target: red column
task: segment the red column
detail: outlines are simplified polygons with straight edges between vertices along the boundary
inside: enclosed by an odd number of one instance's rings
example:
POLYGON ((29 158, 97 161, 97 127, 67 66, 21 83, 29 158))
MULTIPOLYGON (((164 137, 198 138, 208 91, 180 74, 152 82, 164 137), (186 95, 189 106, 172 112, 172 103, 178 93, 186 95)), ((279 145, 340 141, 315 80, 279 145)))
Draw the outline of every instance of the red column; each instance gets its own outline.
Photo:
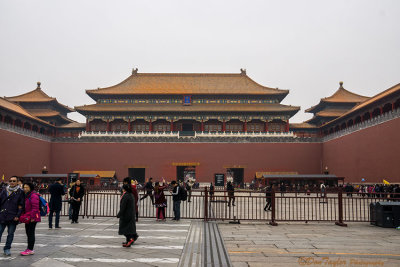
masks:
POLYGON ((150 118, 149 127, 149 131, 152 132, 153 130, 152 124, 152 120, 150 118))
POLYGON ((380 115, 384 114, 383 113, 383 109, 384 108, 380 107, 380 115))
POLYGON ((268 132, 268 122, 267 120, 264 124, 264 132, 268 132))
POLYGON ((170 127, 170 131, 173 132, 174 130, 174 126, 172 118, 171 120, 170 127))
POLYGON ((107 127, 106 131, 110 131, 110 123, 108 118, 107 120, 107 127))
POLYGON ((223 120, 222 129, 223 132, 227 131, 226 130, 226 124, 225 120, 223 120))
POLYGON ((31 123, 30 128, 31 132, 33 129, 33 125, 31 123))
POLYGON ((369 112, 370 118, 371 120, 372 118, 372 112, 369 112))
POLYGON ((287 120, 286 123, 286 130, 284 131, 289 132, 289 120, 287 120))
POLYGON ((89 122, 87 118, 86 120, 86 132, 90 131, 89 130, 89 122))
POLYGON ((15 124, 15 119, 13 119, 12 121, 12 125, 14 128, 15 124))
POLYGON ((128 125, 128 132, 132 131, 131 130, 131 121, 129 118, 128 125))
POLYGON ((204 131, 204 122, 202 118, 201 125, 201 131, 204 131))
POLYGON ((21 128, 25 128, 24 127, 25 122, 22 122, 22 124, 21 128))
POLYGON ((395 110, 395 102, 393 102, 392 105, 392 111, 395 110))
POLYGON ((244 132, 247 132, 247 120, 245 120, 244 125, 244 132))

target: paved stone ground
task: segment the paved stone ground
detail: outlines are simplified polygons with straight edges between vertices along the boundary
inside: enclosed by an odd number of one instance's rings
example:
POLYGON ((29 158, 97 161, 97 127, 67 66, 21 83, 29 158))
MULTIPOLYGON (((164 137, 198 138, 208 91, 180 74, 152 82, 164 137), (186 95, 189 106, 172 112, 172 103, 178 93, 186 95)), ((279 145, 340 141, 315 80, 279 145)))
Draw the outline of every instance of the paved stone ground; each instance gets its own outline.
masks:
POLYGON ((242 222, 242 224, 219 223, 219 227, 232 262, 235 267, 278 266, 400 266, 400 231, 393 228, 382 228, 363 223, 351 223, 346 227, 340 227, 330 223, 281 223, 277 226, 271 226, 264 223, 250 223, 242 222))
MULTIPOLYGON (((71 224, 65 216, 61 218, 61 229, 48 230, 47 219, 37 226, 35 250, 36 254, 32 256, 20 256, 19 252, 26 249, 26 238, 24 226, 20 224, 17 229, 13 244, 11 257, 0 256, 0 266, 38 266, 43 267, 52 266, 127 266, 173 266, 177 267, 191 222, 183 220, 176 222, 157 222, 153 219, 141 219, 137 225, 137 231, 140 237, 131 248, 124 248, 120 245, 124 240, 123 236, 118 236, 118 219, 112 218, 80 219, 80 224, 71 224)), ((6 236, 4 232, 0 249, 3 248, 6 236)))
MULTIPOLYGON (((47 225, 47 219, 37 226, 37 237, 34 256, 21 257, 18 253, 26 248, 26 237, 23 225, 18 226, 12 249, 12 257, 0 256, 0 266, 32 266, 36 267, 71 266, 178 266, 179 261, 182 257, 182 253, 187 250, 184 259, 193 258, 195 254, 200 252, 192 249, 200 246, 202 236, 199 230, 203 222, 197 221, 183 220, 179 222, 157 222, 153 219, 140 219, 137 228, 140 236, 137 242, 130 248, 122 248, 121 243, 125 238, 117 234, 118 222, 116 218, 110 218, 80 219, 80 224, 70 224, 66 217, 62 217, 61 230, 48 230, 47 225)), ((219 223, 219 227, 233 266, 392 266, 400 266, 400 230, 382 228, 363 223, 351 223, 346 227, 336 226, 332 223, 287 223, 279 222, 279 226, 274 227, 265 223, 244 222, 240 224, 219 223)), ((198 255, 196 260, 191 260, 198 263, 202 262, 198 255)), ((1 249, 4 244, 5 234, 3 234, 1 249)), ((180 266, 185 266, 182 261, 180 266)))

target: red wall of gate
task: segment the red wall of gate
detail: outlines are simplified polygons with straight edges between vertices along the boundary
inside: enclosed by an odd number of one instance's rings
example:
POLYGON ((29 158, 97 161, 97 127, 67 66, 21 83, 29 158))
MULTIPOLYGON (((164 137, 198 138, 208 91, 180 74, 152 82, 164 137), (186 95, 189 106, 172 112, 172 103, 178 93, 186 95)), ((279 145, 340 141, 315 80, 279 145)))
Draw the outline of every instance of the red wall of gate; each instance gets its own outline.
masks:
POLYGON ((152 177, 156 180, 163 176, 169 180, 176 179, 176 167, 173 163, 200 163, 196 168, 196 177, 200 182, 213 181, 214 173, 226 173, 225 167, 243 166, 245 182, 250 182, 254 177, 256 171, 296 171, 300 173, 321 173, 321 143, 243 143, 239 144, 225 143, 189 143, 67 143, 52 143, 52 161, 51 172, 65 173, 74 170, 116 170, 119 180, 128 175, 128 167, 146 166, 146 177, 152 177))
POLYGON ((50 155, 51 149, 51 143, 4 130, 0 130, 0 180, 3 173, 5 176, 7 181, 10 175, 16 175, 21 176, 30 173, 41 173, 42 168, 45 166, 50 169, 51 165, 51 159, 50 155))
POLYGON ((176 167, 172 163, 186 163, 190 162, 199 163, 195 170, 200 182, 211 181, 214 173, 226 173, 225 167, 244 166, 245 181, 248 182, 253 178, 256 171, 296 171, 301 174, 310 173, 321 173, 321 169, 325 166, 329 167, 330 173, 345 177, 346 181, 357 182, 364 178, 369 182, 382 182, 383 178, 391 182, 400 182, 400 166, 399 162, 400 140, 400 118, 323 143, 242 143, 238 144, 226 143, 75 143, 51 143, 0 129, 0 177, 4 173, 7 178, 12 174, 19 175, 30 173, 40 173, 43 166, 47 166, 50 173, 65 173, 75 170, 115 170, 120 179, 128 175, 128 167, 146 166, 146 177, 176 179, 176 167))
POLYGON ((340 138, 323 143, 323 164, 329 168, 330 172, 340 176, 346 177, 345 181, 360 182, 363 177, 368 182, 372 183, 377 182, 382 183, 382 179, 386 179, 387 181, 400 183, 400 117, 393 120, 349 134, 340 138))

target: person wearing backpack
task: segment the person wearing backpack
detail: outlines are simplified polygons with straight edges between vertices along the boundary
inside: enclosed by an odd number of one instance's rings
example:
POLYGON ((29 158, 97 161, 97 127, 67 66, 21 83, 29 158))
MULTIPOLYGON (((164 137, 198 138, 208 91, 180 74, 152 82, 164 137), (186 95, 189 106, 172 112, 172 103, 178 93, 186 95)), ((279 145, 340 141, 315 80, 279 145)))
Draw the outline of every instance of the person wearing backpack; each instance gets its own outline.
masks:
POLYGON ((35 254, 34 250, 35 238, 35 231, 37 223, 41 221, 40 208, 40 201, 39 194, 34 191, 34 185, 28 182, 23 184, 23 190, 25 194, 25 209, 19 220, 21 223, 25 223, 25 228, 27 237, 27 241, 28 245, 26 250, 19 253, 23 256, 26 256, 35 254))
POLYGON ((179 194, 180 194, 179 192, 181 188, 180 187, 176 181, 172 181, 171 184, 173 187, 173 189, 171 193, 173 197, 173 207, 174 217, 172 220, 180 221, 180 211, 181 199, 179 194))

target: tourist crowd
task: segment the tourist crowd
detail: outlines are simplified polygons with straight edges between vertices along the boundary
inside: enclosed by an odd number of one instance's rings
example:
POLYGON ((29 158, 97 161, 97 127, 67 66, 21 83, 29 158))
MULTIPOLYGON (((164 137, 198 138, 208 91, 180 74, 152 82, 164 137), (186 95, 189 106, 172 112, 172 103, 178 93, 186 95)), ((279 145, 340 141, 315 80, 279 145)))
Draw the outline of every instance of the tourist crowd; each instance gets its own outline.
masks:
MULTIPOLYGON (((0 242, 3 233, 7 227, 8 234, 4 248, 4 254, 10 257, 13 238, 18 224, 24 224, 27 237, 27 249, 19 253, 23 256, 34 255, 35 231, 37 223, 41 222, 42 216, 48 215, 48 221, 49 229, 53 229, 53 218, 55 214, 55 229, 60 229, 60 214, 63 202, 67 202, 69 206, 69 218, 72 223, 78 223, 80 209, 85 193, 85 188, 79 179, 67 185, 63 185, 61 179, 56 180, 53 184, 37 184, 29 182, 22 183, 16 176, 11 176, 8 184, 3 181, 0 185, 0 242), (45 192, 50 193, 50 200, 48 205, 38 192, 45 192), (67 199, 62 200, 65 194, 67 199)), ((192 178, 184 182, 178 181, 167 182, 163 179, 155 182, 151 178, 143 185, 138 184, 136 180, 130 177, 125 177, 121 188, 120 209, 117 216, 119 220, 119 234, 125 236, 126 241, 122 243, 122 247, 130 247, 139 237, 136 231, 136 223, 139 217, 139 202, 149 199, 155 211, 157 221, 166 221, 166 215, 167 199, 164 192, 169 191, 172 196, 172 202, 174 216, 172 220, 179 221, 181 217, 181 201, 191 202, 192 190, 199 185, 192 178), (140 189, 145 193, 139 198, 140 189)), ((344 186, 340 185, 349 198, 356 193, 360 196, 365 197, 400 198, 400 186, 388 184, 348 184, 344 186)), ((308 194, 315 192, 320 193, 322 198, 326 196, 328 188, 337 191, 337 187, 328 186, 323 183, 311 185, 288 185, 284 183, 264 186, 266 200, 265 211, 270 211, 273 191, 283 194, 287 192, 304 192, 308 194)), ((226 188, 228 198, 227 207, 235 206, 235 187, 232 181, 227 181, 226 188)), ((214 201, 215 186, 211 183, 209 187, 209 193, 210 201, 214 201)))
MULTIPOLYGON (((15 232, 18 224, 24 224, 27 237, 27 249, 19 253, 21 256, 26 256, 35 254, 34 248, 35 242, 35 231, 37 223, 41 222, 42 216, 48 215, 49 230, 53 228, 53 216, 55 213, 55 229, 61 228, 59 225, 60 213, 62 206, 62 196, 65 195, 65 188, 59 179, 53 184, 46 187, 51 196, 49 203, 46 202, 35 189, 43 189, 42 185, 27 182, 23 183, 17 176, 11 176, 8 183, 2 182, 0 185, 0 242, 4 231, 7 227, 7 236, 4 248, 4 256, 11 256, 11 248, 15 232)), ((84 187, 80 184, 80 180, 76 180, 71 186, 69 193, 70 198, 67 200, 70 204, 71 214, 70 219, 73 221, 70 223, 78 223, 78 216, 83 197, 85 193, 84 187)))

